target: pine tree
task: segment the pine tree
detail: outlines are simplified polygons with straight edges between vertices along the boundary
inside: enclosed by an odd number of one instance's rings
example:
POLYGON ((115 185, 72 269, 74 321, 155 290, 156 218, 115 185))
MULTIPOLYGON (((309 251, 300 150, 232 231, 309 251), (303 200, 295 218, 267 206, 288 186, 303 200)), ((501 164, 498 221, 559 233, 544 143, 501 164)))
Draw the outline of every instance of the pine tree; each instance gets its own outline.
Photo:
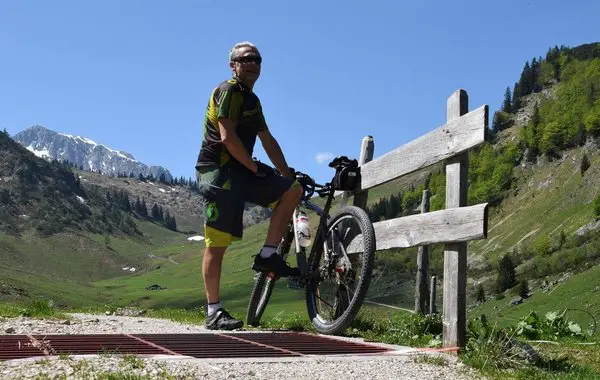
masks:
POLYGON ((516 82, 513 88, 512 102, 512 106, 511 108, 513 113, 517 111, 520 108, 521 104, 521 99, 520 101, 521 95, 521 90, 520 86, 518 82, 516 82))
POLYGON ((600 191, 596 196, 593 202, 593 212, 596 220, 600 219, 600 191))
POLYGON ((128 192, 124 191, 126 190, 121 190, 120 198, 120 202, 121 208, 125 211, 130 212, 131 210, 131 201, 130 203, 128 192))
POLYGON ((166 209, 165 211, 164 209, 163 220, 163 224, 168 228, 169 228, 170 218, 170 213, 168 209, 166 209))
POLYGON ((479 284, 476 291, 476 298, 477 302, 485 302, 485 292, 483 287, 482 284, 479 284))
POLYGON ((141 181, 145 181, 145 178, 143 174, 142 173, 141 171, 138 176, 138 179, 141 181))
POLYGON ((529 297, 529 292, 530 292, 527 280, 522 280, 519 285, 519 296, 524 299, 529 297))
POLYGON ((157 221, 161 220, 160 217, 159 207, 155 202, 154 204, 151 211, 151 215, 153 220, 157 221))
POLYGON ((531 68, 529 62, 530 61, 527 61, 524 67, 520 77, 519 84, 521 92, 520 91, 521 96, 529 95, 531 92, 531 68))
POLYGON ((537 80, 539 76, 540 66, 540 61, 539 61, 535 58, 533 58, 531 66, 531 68, 529 80, 532 92, 538 92, 542 89, 540 88, 539 88, 537 84, 537 80))
POLYGON ((144 198, 142 198, 141 209, 141 215, 144 217, 148 217, 148 212, 147 205, 144 198))
POLYGON ((499 263, 496 286, 496 290, 499 294, 515 286, 516 284, 516 276, 515 269, 514 265, 512 261, 509 257, 505 255, 499 263))
POLYGON ((162 183, 166 183, 166 177, 164 173, 161 173, 160 177, 159 178, 159 182, 162 183))
POLYGON ((591 165, 589 160, 587 156, 588 155, 584 153, 580 166, 581 177, 582 176, 584 176, 584 173, 588 170, 591 165))
POLYGON ((561 229, 561 231, 559 237, 559 249, 561 249, 566 242, 567 239, 564 230, 561 229))
POLYGON ((508 113, 510 113, 512 108, 512 103, 510 87, 507 87, 505 91, 504 98, 504 100, 502 104, 502 111, 508 113))
POLYGON ((534 105, 533 114, 531 120, 535 127, 538 127, 540 122, 540 115, 538 106, 537 101, 534 105))
POLYGON ((138 215, 142 215, 142 205, 139 196, 136 199, 135 205, 134 209, 135 211, 138 215))

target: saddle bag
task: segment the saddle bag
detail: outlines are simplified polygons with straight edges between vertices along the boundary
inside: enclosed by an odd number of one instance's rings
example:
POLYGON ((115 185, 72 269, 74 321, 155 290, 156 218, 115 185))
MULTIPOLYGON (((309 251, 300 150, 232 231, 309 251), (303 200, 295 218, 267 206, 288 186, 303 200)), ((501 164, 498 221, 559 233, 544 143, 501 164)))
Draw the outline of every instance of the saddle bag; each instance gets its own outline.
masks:
POLYGON ((333 180, 333 185, 336 190, 348 191, 352 191, 359 185, 360 179, 360 167, 356 166, 338 166, 336 169, 336 173, 333 180))

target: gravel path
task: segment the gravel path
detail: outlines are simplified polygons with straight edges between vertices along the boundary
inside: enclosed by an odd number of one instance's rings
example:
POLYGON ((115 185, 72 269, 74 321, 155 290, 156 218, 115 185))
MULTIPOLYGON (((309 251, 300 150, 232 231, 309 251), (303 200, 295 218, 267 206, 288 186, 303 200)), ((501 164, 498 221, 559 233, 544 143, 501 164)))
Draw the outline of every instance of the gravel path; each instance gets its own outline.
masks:
MULTIPOLYGON (((0 379, 137 379, 282 379, 387 379, 464 380, 477 378, 476 374, 450 356, 404 355, 360 357, 341 356, 337 357, 313 357, 265 359, 183 359, 170 356, 157 356, 150 358, 114 355, 36 358, 0 362, 0 379)), ((191 325, 154 318, 72 314, 73 318, 67 325, 65 321, 41 320, 21 317, 0 320, 0 334, 90 334, 123 333, 190 333, 207 332, 201 325, 191 325)))

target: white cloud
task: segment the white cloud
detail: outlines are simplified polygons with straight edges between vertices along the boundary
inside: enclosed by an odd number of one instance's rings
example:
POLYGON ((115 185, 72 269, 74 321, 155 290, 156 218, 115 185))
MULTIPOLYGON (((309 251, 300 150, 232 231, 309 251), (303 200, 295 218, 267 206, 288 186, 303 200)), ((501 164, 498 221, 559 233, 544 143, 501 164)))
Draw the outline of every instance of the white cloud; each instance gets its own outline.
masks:
POLYGON ((322 152, 316 154, 315 158, 317 162, 317 163, 322 164, 327 162, 333 159, 334 158, 334 154, 330 152, 322 152))

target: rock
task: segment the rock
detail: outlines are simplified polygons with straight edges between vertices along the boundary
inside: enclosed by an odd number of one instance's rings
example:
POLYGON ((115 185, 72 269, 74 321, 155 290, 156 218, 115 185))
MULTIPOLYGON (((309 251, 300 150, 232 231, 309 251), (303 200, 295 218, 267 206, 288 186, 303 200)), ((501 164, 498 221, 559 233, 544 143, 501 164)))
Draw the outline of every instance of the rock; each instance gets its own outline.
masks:
POLYGON ((65 321, 61 323, 64 325, 71 325, 71 321, 69 320, 65 320, 65 321))
POLYGON ((533 349, 533 347, 526 343, 522 343, 510 338, 509 343, 512 349, 518 351, 518 356, 533 364, 540 362, 540 356, 538 352, 533 349))
POLYGON ((578 236, 583 236, 592 231, 594 231, 600 229, 600 220, 597 221, 593 222, 592 222, 579 228, 575 233, 578 236))
POLYGON ((12 327, 7 327, 9 328, 5 329, 5 333, 10 334, 16 333, 15 332, 16 330, 12 327))
MULTIPOLYGON (((147 290, 162 290, 167 288, 165 287, 163 287, 157 284, 153 284, 145 288, 147 290)), ((160 269, 160 266, 159 267, 160 269)))
POLYGON ((524 300, 523 299, 522 297, 517 297, 513 299, 512 299, 510 303, 511 306, 522 304, 524 300))

